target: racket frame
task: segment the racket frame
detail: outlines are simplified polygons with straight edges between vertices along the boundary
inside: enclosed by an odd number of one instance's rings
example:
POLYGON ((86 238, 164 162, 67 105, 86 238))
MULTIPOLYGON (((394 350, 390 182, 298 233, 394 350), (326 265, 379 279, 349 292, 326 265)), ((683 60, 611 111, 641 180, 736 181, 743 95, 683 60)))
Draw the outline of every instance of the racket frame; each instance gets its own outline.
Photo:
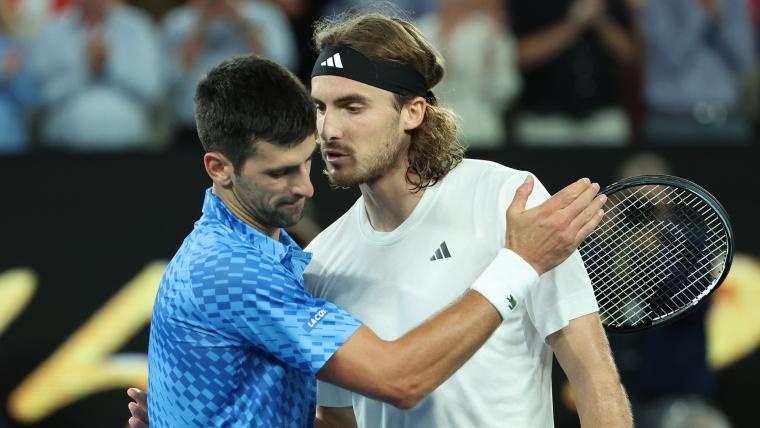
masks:
POLYGON ((667 325, 677 321, 690 313, 698 307, 706 302, 711 295, 718 289, 725 279, 730 269, 735 251, 734 232, 728 213, 719 201, 710 193, 699 185, 681 177, 669 175, 640 175, 626 178, 609 185, 600 191, 601 194, 609 195, 627 188, 645 185, 661 185, 674 187, 690 191, 699 197, 713 209, 726 231, 727 246, 726 251, 726 258, 723 269, 714 286, 698 302, 686 306, 663 318, 650 323, 644 323, 634 326, 620 327, 610 326, 602 323, 606 332, 613 334, 624 334, 635 333, 667 325))

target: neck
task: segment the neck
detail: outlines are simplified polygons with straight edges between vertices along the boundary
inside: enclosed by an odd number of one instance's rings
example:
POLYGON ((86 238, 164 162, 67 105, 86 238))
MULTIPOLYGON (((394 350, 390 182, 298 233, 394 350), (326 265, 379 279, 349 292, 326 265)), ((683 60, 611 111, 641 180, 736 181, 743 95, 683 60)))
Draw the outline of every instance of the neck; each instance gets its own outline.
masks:
POLYGON ((406 180, 406 170, 408 166, 408 162, 404 162, 377 179, 361 184, 359 187, 364 198, 364 204, 370 223, 375 230, 385 232, 393 231, 404 222, 411 214, 422 197, 424 191, 413 192, 410 185, 406 180))
POLYGON ((211 191, 218 197, 219 197, 232 214, 245 223, 254 228, 263 234, 277 241, 280 239, 280 228, 265 224, 249 213, 249 210, 246 209, 232 190, 225 188, 214 183, 211 191))

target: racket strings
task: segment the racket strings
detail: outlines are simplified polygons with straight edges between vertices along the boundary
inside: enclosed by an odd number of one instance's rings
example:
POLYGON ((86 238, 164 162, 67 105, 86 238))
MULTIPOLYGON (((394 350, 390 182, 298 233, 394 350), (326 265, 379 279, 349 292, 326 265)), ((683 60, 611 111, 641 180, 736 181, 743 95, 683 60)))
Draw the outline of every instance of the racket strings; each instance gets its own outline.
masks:
POLYGON ((661 185, 642 185, 621 190, 610 195, 605 206, 605 217, 600 226, 581 246, 580 250, 590 276, 603 320, 607 326, 622 327, 649 324, 674 314, 694 304, 710 292, 724 268, 728 250, 728 239, 721 219, 705 201, 691 192, 679 188, 661 185))

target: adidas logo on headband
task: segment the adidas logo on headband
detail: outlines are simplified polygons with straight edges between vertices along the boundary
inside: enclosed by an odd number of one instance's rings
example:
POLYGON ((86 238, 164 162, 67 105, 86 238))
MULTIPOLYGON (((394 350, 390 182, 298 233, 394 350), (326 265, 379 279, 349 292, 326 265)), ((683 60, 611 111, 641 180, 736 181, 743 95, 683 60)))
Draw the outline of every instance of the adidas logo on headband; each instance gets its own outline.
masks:
POLYGON ((338 76, 366 84, 398 94, 409 95, 415 95, 423 97, 433 106, 436 102, 434 96, 428 89, 425 78, 412 66, 403 62, 387 60, 371 60, 360 52, 348 46, 330 46, 322 49, 314 64, 311 77, 330 75, 338 76), (344 62, 348 67, 344 68, 344 62))
POLYGON ((340 53, 335 53, 335 54, 320 63, 321 66, 339 68, 343 68, 342 62, 341 60, 340 53))

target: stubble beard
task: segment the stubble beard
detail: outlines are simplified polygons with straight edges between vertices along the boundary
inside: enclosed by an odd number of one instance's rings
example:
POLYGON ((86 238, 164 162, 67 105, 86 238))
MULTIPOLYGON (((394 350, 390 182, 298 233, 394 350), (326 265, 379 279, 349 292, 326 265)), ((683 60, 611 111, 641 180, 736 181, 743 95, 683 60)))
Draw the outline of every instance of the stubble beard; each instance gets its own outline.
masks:
MULTIPOLYGON (((287 200, 278 200, 271 206, 266 199, 257 197, 258 195, 250 197, 246 197, 239 195, 235 192, 235 196, 254 219, 259 222, 265 227, 276 228, 288 228, 298 223, 304 217, 304 206, 290 208, 282 206, 283 203, 292 202, 287 200)), ((250 192, 250 189, 245 189, 246 193, 250 192)))
MULTIPOLYGON (((381 149, 369 156, 365 160, 360 161, 354 157, 355 166, 353 172, 348 174, 340 174, 340 170, 326 168, 325 172, 328 177, 330 184, 337 187, 350 187, 373 181, 385 175, 395 167, 396 167, 401 160, 405 150, 405 145, 398 141, 398 137, 391 131, 383 137, 381 144, 381 149)), ((395 129, 389 126, 389 130, 395 129)))

